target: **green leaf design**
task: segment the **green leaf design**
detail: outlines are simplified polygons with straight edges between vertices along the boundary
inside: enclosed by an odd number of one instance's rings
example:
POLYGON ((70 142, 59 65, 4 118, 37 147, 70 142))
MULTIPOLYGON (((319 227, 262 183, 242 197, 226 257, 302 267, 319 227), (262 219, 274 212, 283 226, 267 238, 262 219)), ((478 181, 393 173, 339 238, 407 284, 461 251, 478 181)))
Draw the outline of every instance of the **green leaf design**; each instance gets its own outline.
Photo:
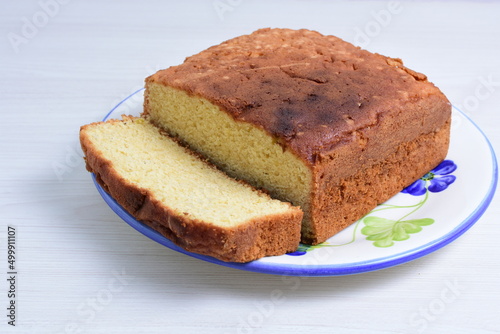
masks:
POLYGON ((434 219, 428 218, 424 218, 420 219, 406 220, 405 222, 419 225, 420 226, 427 226, 432 224, 435 222, 434 219))
POLYGON ((434 223, 434 219, 429 218, 415 219, 402 221, 398 221, 380 217, 370 216, 363 219, 365 226, 361 231, 361 233, 367 236, 366 240, 374 241, 374 246, 379 247, 389 247, 394 245, 394 241, 403 241, 409 239, 411 234, 417 233, 421 231, 423 226, 427 226, 434 223))
POLYGON ((304 244, 300 243, 302 244, 299 244, 299 246, 297 250, 299 252, 306 252, 310 251, 313 246, 312 245, 308 245, 304 244))

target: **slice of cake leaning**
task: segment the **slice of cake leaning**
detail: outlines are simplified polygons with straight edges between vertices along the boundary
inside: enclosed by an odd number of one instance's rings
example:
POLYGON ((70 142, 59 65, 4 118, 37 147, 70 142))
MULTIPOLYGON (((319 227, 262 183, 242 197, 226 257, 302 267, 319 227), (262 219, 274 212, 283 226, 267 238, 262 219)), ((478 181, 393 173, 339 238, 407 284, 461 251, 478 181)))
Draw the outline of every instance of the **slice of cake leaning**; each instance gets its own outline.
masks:
POLYGON ((244 180, 257 187, 266 189, 272 196, 301 207, 304 212, 302 227, 302 242, 313 244, 322 242, 351 224, 419 178, 445 158, 448 149, 451 117, 451 105, 441 91, 428 81, 425 75, 406 68, 400 60, 368 52, 333 36, 325 36, 311 30, 262 29, 248 35, 237 37, 187 58, 183 64, 159 71, 146 79, 144 116, 204 155, 231 176, 244 180))
POLYGON ((298 207, 276 200, 244 183, 231 178, 163 133, 156 127, 142 118, 125 117, 124 119, 90 124, 81 128, 80 139, 85 156, 87 169, 94 173, 98 182, 122 207, 135 217, 188 251, 211 256, 224 261, 247 262, 266 256, 283 254, 296 250, 299 244, 302 212, 298 207))

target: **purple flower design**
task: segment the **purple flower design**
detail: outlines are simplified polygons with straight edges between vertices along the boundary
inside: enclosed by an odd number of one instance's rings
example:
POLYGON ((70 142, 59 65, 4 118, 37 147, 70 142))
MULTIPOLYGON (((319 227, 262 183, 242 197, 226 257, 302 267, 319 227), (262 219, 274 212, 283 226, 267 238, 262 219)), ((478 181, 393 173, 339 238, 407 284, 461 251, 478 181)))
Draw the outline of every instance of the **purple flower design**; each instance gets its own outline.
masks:
POLYGON ((440 192, 446 189, 456 180, 456 176, 450 174, 454 172, 457 168, 457 165, 451 160, 445 160, 421 178, 417 180, 401 192, 406 193, 416 196, 420 196, 425 194, 428 190, 432 192, 440 192), (428 182, 430 183, 428 186, 428 182))
POLYGON ((297 251, 289 253, 285 254, 287 255, 292 256, 301 256, 306 254, 308 252, 304 251, 297 251))
POLYGON ((314 247, 314 246, 302 244, 299 244, 299 246, 297 250, 295 252, 287 253, 287 255, 294 256, 300 256, 304 255, 310 250, 314 247))
POLYGON ((297 250, 295 252, 287 253, 287 255, 292 256, 302 256, 306 254, 310 251, 319 248, 326 247, 330 247, 333 245, 329 245, 328 242, 326 242, 316 245, 311 245, 299 244, 299 246, 297 250))

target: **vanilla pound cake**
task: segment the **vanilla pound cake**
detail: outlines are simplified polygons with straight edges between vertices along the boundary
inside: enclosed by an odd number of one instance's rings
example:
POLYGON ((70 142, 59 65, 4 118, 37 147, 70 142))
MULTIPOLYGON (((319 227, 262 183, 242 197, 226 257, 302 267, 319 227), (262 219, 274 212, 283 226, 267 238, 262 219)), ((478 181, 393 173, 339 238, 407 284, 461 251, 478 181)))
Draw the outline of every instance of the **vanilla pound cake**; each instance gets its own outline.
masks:
POLYGON ((300 209, 287 203, 272 199, 266 194, 256 190, 245 183, 234 180, 171 139, 150 123, 141 118, 126 117, 122 119, 90 124, 81 128, 80 138, 88 170, 94 173, 99 184, 122 206, 132 215, 188 251, 212 256, 225 261, 246 262, 270 255, 280 255, 296 250, 299 244, 302 213, 300 209))
POLYGON ((445 158, 449 142, 451 106, 445 96, 423 75, 405 67, 401 60, 368 52, 338 38, 307 30, 261 29, 251 34, 234 38, 187 58, 183 64, 159 71, 146 79, 144 116, 184 142, 235 178, 245 180, 256 187, 265 189, 274 197, 301 207, 304 212, 302 227, 302 243, 319 244, 351 224, 419 178, 445 158))

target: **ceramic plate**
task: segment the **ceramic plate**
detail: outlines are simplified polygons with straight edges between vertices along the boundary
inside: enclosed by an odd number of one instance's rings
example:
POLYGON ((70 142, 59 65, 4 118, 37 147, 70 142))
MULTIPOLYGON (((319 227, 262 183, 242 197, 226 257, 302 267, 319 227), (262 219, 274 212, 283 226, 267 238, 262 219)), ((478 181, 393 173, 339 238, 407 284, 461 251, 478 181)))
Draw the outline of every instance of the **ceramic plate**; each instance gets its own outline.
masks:
MULTIPOLYGON (((454 107, 452 124, 451 143, 449 153, 445 161, 409 187, 372 211, 362 219, 320 245, 314 246, 301 245, 296 252, 282 256, 268 257, 244 264, 224 262, 210 257, 188 252, 177 246, 163 236, 136 220, 119 205, 96 183, 97 188, 106 202, 122 219, 144 235, 161 244, 174 250, 211 263, 243 270, 271 274, 303 276, 332 276, 354 274, 387 268, 413 260, 426 255, 450 243, 470 228, 483 214, 491 201, 497 184, 497 164, 494 152, 488 140, 481 131, 466 115, 454 107)), ((105 120, 112 118, 121 118, 122 114, 139 115, 142 109, 143 90, 140 89, 123 100, 105 116, 105 120)))

